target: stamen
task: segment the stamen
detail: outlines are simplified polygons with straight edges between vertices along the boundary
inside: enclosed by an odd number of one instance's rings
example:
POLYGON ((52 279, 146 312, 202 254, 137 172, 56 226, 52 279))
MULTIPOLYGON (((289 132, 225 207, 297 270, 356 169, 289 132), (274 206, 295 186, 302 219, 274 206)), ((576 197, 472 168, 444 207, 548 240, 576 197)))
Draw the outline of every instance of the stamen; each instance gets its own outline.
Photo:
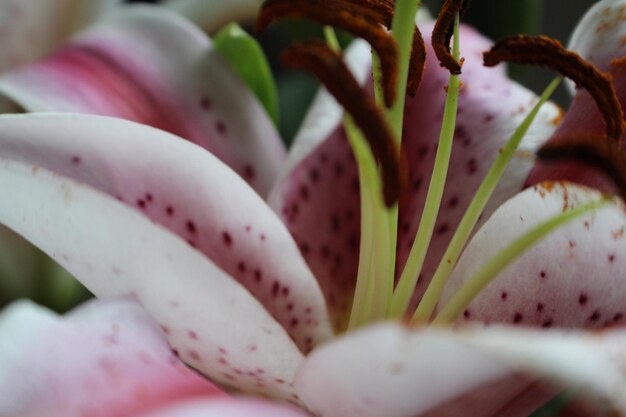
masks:
POLYGON ((383 115, 369 94, 362 89, 349 70, 339 54, 333 51, 325 44, 319 41, 312 41, 296 44, 287 49, 283 55, 283 62, 289 66, 309 71, 315 75, 352 117, 365 136, 380 167, 382 176, 385 205, 390 206, 398 200, 407 180, 406 170, 400 159, 400 154, 392 133, 383 115))
POLYGON ((626 202, 626 156, 623 149, 615 142, 602 137, 584 136, 579 137, 563 137, 549 142, 542 147, 538 152, 538 156, 543 159, 573 158, 593 165, 607 173, 614 181, 621 198, 626 202))
MULTIPOLYGON (((501 149, 475 194, 459 224, 444 254, 420 303, 417 314, 420 319, 427 320, 432 315, 447 282, 483 211, 492 195, 504 172, 522 140, 541 109, 542 105, 546 102, 562 80, 559 76, 546 89, 542 94, 539 100, 501 149)), ((398 315, 404 314, 409 304, 416 281, 416 276, 403 287, 398 286, 393 302, 398 315)))
POLYGON ((321 23, 343 29, 368 41, 377 54, 382 64, 385 103, 388 107, 392 105, 396 97, 395 87, 398 81, 398 51, 396 43, 392 36, 377 21, 381 16, 380 12, 371 10, 346 0, 269 0, 264 3, 257 21, 257 30, 262 31, 271 23, 276 20, 288 17, 301 17, 313 19, 321 23))
POLYGON ((619 140, 624 130, 624 116, 610 76, 601 72, 592 64, 586 61, 575 52, 565 49, 560 42, 545 36, 533 36, 520 35, 506 38, 494 45, 492 49, 484 54, 484 65, 489 66, 494 66, 502 62, 512 62, 520 64, 529 64, 544 67, 558 72, 574 81, 578 87, 583 88, 589 92, 596 102, 605 119, 608 137, 619 140))
POLYGON ((587 213, 599 209, 611 200, 607 198, 602 198, 561 213, 541 223, 514 241, 482 266, 453 296, 436 317, 433 323, 445 323, 453 321, 459 316, 476 296, 503 270, 522 254, 556 229, 587 213))
POLYGON ((436 55, 440 62, 441 66, 449 70, 451 74, 456 75, 461 74, 461 68, 462 64, 453 56, 450 50, 450 42, 453 32, 455 19, 457 14, 462 17, 469 6, 470 0, 446 0, 446 1, 439 14, 434 28, 432 34, 432 45, 436 55))

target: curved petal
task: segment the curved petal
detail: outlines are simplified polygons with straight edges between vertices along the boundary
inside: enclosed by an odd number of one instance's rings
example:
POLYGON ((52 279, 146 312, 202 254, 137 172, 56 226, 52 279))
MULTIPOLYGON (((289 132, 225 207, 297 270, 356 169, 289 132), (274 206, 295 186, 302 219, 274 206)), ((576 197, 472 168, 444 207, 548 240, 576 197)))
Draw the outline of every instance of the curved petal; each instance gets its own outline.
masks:
MULTIPOLYGON (((504 144, 536 102, 538 98, 535 94, 507 78, 503 67, 492 69, 482 66, 482 53, 490 48, 492 43, 473 29, 466 27, 460 33, 461 49, 464 60, 455 137, 446 187, 433 237, 416 291, 416 298, 421 297, 464 213, 491 164, 504 144)), ((410 190, 400 206, 398 244, 398 269, 403 266, 412 245, 420 220, 434 163, 446 95, 444 88, 448 81, 449 73, 438 64, 435 54, 431 52, 427 57, 426 69, 421 87, 415 99, 408 99, 405 111, 404 148, 410 167, 410 190)), ((508 167, 481 217, 486 220, 496 208, 521 190, 534 161, 534 151, 551 135, 560 119, 561 111, 554 105, 550 103, 543 106, 508 167)))
MULTIPOLYGON (((129 295, 140 301, 159 323, 182 359, 217 381, 245 390, 292 400, 291 381, 303 357, 284 330, 242 286, 181 239, 149 220, 144 215, 103 193, 35 165, 0 159, 0 187, 11 199, 0 205, 0 220, 50 255, 100 297, 129 295)), ((172 139, 172 143, 186 144, 172 139)))
POLYGON ((320 289, 285 227, 259 196, 250 189, 244 181, 209 153, 198 147, 162 131, 122 120, 95 116, 40 115, 0 116, 0 151, 5 158, 12 158, 45 168, 93 186, 121 200, 181 237, 246 287, 283 325, 302 349, 307 350, 331 335, 325 304, 320 289))
POLYGON ((129 300, 93 301, 64 317, 59 317, 47 310, 24 301, 9 306, 0 316, 0 396, 0 415, 7 417, 34 417, 39 416, 68 417, 93 416, 123 417, 156 409, 172 401, 202 397, 219 398, 225 396, 222 391, 186 367, 172 352, 158 327, 139 305, 129 300))
MULTIPOLYGON (((537 377, 554 379, 556 386, 545 382, 544 388, 555 389, 569 386, 584 387, 587 395, 595 394, 610 402, 605 405, 623 412, 625 407, 623 391, 626 375, 623 367, 626 338, 623 329, 599 334, 592 333, 584 334, 509 329, 500 327, 460 329, 424 328, 411 329, 397 324, 384 324, 370 327, 347 335, 316 350, 304 363, 296 378, 296 387, 303 402, 315 412, 326 417, 378 417, 450 416, 459 414, 438 414, 431 409, 465 398, 465 406, 460 415, 488 417, 504 415, 526 416, 534 409, 528 407, 525 414, 515 413, 510 414, 506 404, 516 393, 512 385, 500 385, 499 381, 513 381, 512 376, 527 384, 537 377), (481 392, 480 388, 493 388, 493 395, 478 397, 473 402, 463 395, 481 392)), ((527 405, 537 407, 530 400, 527 405)))
POLYGON ((237 399, 239 400, 227 399, 229 400, 198 400, 188 401, 168 407, 153 413, 144 414, 136 417, 308 417, 304 413, 293 408, 282 405, 273 404, 256 400, 237 399))
MULTIPOLYGON (((599 327, 625 322, 626 313, 624 299, 626 292, 626 240, 624 234, 626 227, 626 216, 623 205, 612 204, 559 228, 522 255, 510 265, 472 301, 464 315, 465 319, 487 322, 503 322, 534 326, 599 327)), ((569 183, 544 183, 526 190, 502 205, 474 237, 462 256, 441 299, 440 306, 484 263, 498 253, 506 244, 542 222, 566 209, 599 198, 598 192, 569 183)))
POLYGON ((626 45, 623 40, 626 35, 626 0, 601 0, 594 4, 586 13, 577 25, 568 43, 568 47, 577 52, 584 58, 591 61, 600 69, 604 71, 608 70, 613 59, 622 57, 626 55, 626 45))
MULTIPOLYGON (((360 219, 359 186, 356 165, 342 126, 343 109, 326 90, 322 89, 316 96, 290 151, 287 163, 269 198, 269 203, 280 215, 294 237, 323 290, 336 328, 341 328, 350 308, 357 269, 360 219)), ((357 41, 347 50, 345 58, 357 79, 364 82, 370 70, 371 49, 364 41, 357 41)))
POLYGON ((305 362, 296 378, 296 387, 302 400, 314 412, 327 417, 379 417, 412 417, 425 415, 442 416, 447 414, 427 414, 433 409, 452 401, 487 384, 496 389, 487 401, 473 403, 472 408, 464 408, 462 416, 481 417, 491 417, 498 409, 501 394, 507 398, 517 393, 515 385, 502 387, 501 381, 511 376, 511 369, 476 350, 458 343, 449 332, 429 328, 413 330, 394 324, 387 324, 370 327, 347 335, 316 350, 305 362))
POLYGON ((124 118, 163 129, 205 147, 241 175, 263 196, 267 193, 283 160, 284 148, 276 131, 261 105, 219 55, 205 35, 185 19, 162 8, 143 6, 129 6, 111 15, 67 44, 53 55, 44 60, 6 75, 0 79, 0 91, 30 111, 54 111, 97 114, 124 118))
POLYGON ((191 20, 208 32, 211 33, 219 29, 223 26, 233 21, 246 22, 252 22, 264 0, 231 0, 227 1, 213 0, 166 0, 163 4, 163 6, 170 8, 191 20))

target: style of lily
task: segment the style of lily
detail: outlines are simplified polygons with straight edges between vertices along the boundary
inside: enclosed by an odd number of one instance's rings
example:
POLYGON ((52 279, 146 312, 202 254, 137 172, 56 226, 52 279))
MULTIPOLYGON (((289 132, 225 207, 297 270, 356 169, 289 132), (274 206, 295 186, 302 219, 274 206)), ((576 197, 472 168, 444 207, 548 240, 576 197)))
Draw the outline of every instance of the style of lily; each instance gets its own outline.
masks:
MULTIPOLYGON (((369 246, 367 232, 386 239, 382 225, 360 227, 360 197, 381 189, 377 169, 358 168, 343 133, 342 110, 325 91, 319 94, 285 163, 279 139, 262 108, 212 49, 209 39, 182 18, 162 10, 143 7, 104 20, 43 61, 2 77, 0 90, 28 111, 83 112, 0 116, 0 184, 8 197, 0 206, 0 221, 44 250, 102 299, 59 319, 29 304, 16 304, 0 316, 0 414, 10 416, 64 415, 73 416, 319 415, 324 416, 525 416, 567 387, 581 388, 571 413, 596 416, 626 413, 623 316, 624 232, 626 221, 622 204, 602 197, 599 192, 568 182, 542 183, 520 192, 533 166, 532 154, 552 135, 559 112, 551 105, 542 106, 517 153, 483 215, 485 222, 454 263, 448 286, 441 296, 432 327, 425 324, 434 315, 423 304, 414 327, 392 320, 411 312, 410 293, 376 293, 370 277, 393 278, 390 266, 378 253, 390 245, 369 246), (212 381, 241 392, 295 403, 302 411, 280 405, 225 398, 220 390, 183 366, 179 359, 212 381), (484 275, 484 265, 490 265, 499 276, 476 296, 462 284, 484 275), (502 248, 516 256, 530 243, 537 243, 512 262, 502 262, 502 248), (365 252, 374 262, 362 266, 365 252), (376 273, 361 273, 372 265, 376 273), (388 305, 381 314, 378 301, 388 305)), ((464 58, 454 150, 443 203, 415 298, 420 299, 430 275, 439 275, 441 257, 492 160, 507 151, 506 141, 537 101, 534 95, 507 79, 501 69, 485 69, 480 62, 490 43, 471 29, 456 29, 454 52, 460 40, 464 58)), ((440 68, 431 49, 420 88, 400 111, 405 114, 403 148, 408 161, 410 184, 398 210, 398 265, 403 265, 419 222, 428 178, 433 164, 444 101, 454 98, 459 78, 451 75, 446 98, 447 71, 440 68)), ((577 162, 559 162, 560 168, 583 167, 605 187, 615 182, 592 165, 600 158, 620 173, 619 158, 580 138, 603 136, 610 120, 582 90, 542 153, 575 157, 577 162), (579 162, 581 145, 596 160, 579 162)), ((622 47, 615 33, 626 30, 618 11, 625 8, 625 1, 603 0, 591 9, 576 29, 572 47, 613 75, 615 89, 623 98, 622 47)), ((370 72, 370 50, 359 41, 345 55, 359 80, 370 72)), ((390 215, 378 192, 370 204, 364 198, 363 215, 390 215)), ((394 15, 411 17, 398 51, 408 60, 415 12, 394 15)), ((448 103, 443 132, 455 126, 448 103)), ((543 180, 546 168, 538 165, 532 175, 543 180)))

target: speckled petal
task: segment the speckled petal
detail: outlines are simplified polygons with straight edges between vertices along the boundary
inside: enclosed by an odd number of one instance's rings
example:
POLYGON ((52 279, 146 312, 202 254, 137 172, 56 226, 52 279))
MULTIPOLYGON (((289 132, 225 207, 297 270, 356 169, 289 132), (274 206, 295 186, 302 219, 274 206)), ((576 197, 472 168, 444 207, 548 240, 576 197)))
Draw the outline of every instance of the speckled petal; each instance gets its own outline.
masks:
MULTIPOLYGON (((290 383, 302 359, 301 353, 285 331, 250 293, 225 272, 182 239, 158 225, 136 210, 97 190, 37 166, 33 161, 26 163, 2 159, 0 166, 0 187, 12 198, 0 205, 0 220, 50 255, 99 297, 130 295, 141 302, 159 323, 182 359, 217 381, 232 385, 242 390, 290 399, 293 394, 290 383)), ((214 173, 225 181, 228 177, 228 171, 214 173)), ((106 126, 102 129, 114 137, 113 127, 106 126)), ((171 143, 193 146, 183 141, 171 139, 171 143)), ((155 146, 161 145, 157 136, 153 142, 155 146)), ((234 181, 230 190, 238 188, 234 181)), ((158 158, 152 155, 151 164, 158 158)))
POLYGON ((122 120, 97 116, 36 114, 16 116, 0 116, 0 153, 8 158, 13 158, 46 168, 95 187, 117 198, 181 237, 247 288, 280 322, 303 350, 307 350, 331 335, 325 304, 320 289, 284 225, 265 203, 242 179, 209 153, 201 148, 162 131, 122 120))
POLYGON ((123 417, 156 409, 169 402, 201 397, 212 398, 226 397, 222 391, 185 366, 172 352, 165 338, 156 324, 138 304, 129 300, 90 301, 64 318, 24 300, 9 306, 0 316, 0 396, 0 414, 5 417, 36 417, 40 416, 63 417, 123 417))
POLYGON ((162 8, 146 6, 128 6, 116 12, 70 42, 46 59, 8 74, 0 78, 0 92, 30 111, 43 111, 88 113, 119 117, 142 123, 168 131, 206 148, 246 179, 261 195, 265 195, 273 182, 284 157, 284 147, 273 125, 261 105, 220 56, 204 33, 185 19, 162 8))
POLYGON ((306 417, 309 415, 292 407, 255 400, 239 399, 230 399, 226 400, 198 400, 188 401, 168 407, 153 413, 144 414, 135 417, 306 417))
POLYGON ((3 0, 0 4, 0 34, 3 40, 0 44, 0 72, 15 66, 32 62, 51 50, 67 36, 78 29, 93 21, 106 11, 119 2, 119 0, 57 0, 53 2, 44 0, 3 0))
MULTIPOLYGON (((461 319, 547 327, 595 328, 624 323, 626 319, 626 307, 623 300, 626 295, 626 234, 626 214, 622 205, 612 204, 571 222, 550 234, 511 264, 473 300, 461 319)), ((510 242, 535 226, 567 208, 601 198, 598 192, 569 183, 543 183, 522 192, 499 208, 469 244, 461 258, 442 297, 439 307, 483 264, 493 257, 510 242)))
POLYGON ((216 0, 166 0, 162 5, 171 9, 188 18, 210 33, 214 32, 226 24, 234 21, 238 21, 244 23, 248 23, 253 21, 263 1, 264 0, 230 0, 226 1, 216 0))
MULTIPOLYGON (((290 150, 287 163, 269 198, 269 203, 282 218, 294 237, 323 290, 336 328, 342 328, 350 308, 356 275, 358 258, 360 219, 359 180, 353 156, 342 126, 343 114, 342 108, 326 90, 322 89, 317 95, 290 150)), ((357 41, 347 50, 345 58, 357 79, 364 82, 370 71, 371 49, 364 41, 357 41)))
MULTIPOLYGON (((535 94, 507 78, 503 66, 493 69, 482 66, 482 53, 490 48, 492 43, 473 29, 465 26, 460 33, 461 51, 464 61, 455 136, 446 187, 432 241, 416 291, 417 298, 423 293, 463 215, 476 190, 501 148, 538 99, 535 94)), ((405 112, 404 145, 410 168, 410 190, 400 207, 398 251, 398 265, 404 265, 417 230, 433 167, 446 97, 444 87, 448 83, 449 73, 438 64, 435 54, 429 50, 424 78, 417 96, 413 99, 408 99, 405 112)), ((534 151, 551 136, 559 119, 560 111, 555 105, 548 103, 542 109, 525 137, 483 213, 483 221, 502 203, 520 191, 526 178, 534 163, 534 151)), ((425 28, 422 33, 430 33, 430 28, 425 28)))

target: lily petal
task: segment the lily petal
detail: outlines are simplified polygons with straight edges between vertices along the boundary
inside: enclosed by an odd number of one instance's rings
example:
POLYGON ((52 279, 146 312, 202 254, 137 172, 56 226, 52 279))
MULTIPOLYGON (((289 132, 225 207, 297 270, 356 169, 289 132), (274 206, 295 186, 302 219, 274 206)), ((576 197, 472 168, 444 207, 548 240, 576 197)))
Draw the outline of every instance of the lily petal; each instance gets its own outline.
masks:
MULTIPOLYGON (((465 319, 486 322, 499 322, 548 327, 600 327, 624 322, 626 314, 624 299, 626 295, 626 283, 623 278, 626 274, 626 235, 626 215, 622 204, 612 203, 597 211, 584 216, 555 231, 522 255, 508 267, 473 300, 464 314, 465 319)), ((441 299, 440 308, 479 267, 498 253, 506 244, 540 223, 568 208, 600 198, 599 192, 570 183, 544 183, 526 190, 502 205, 477 233, 464 252, 441 299)))
POLYGON ((497 382, 514 376, 530 382, 535 377, 545 377, 559 385, 545 385, 564 388, 570 385, 587 389, 586 394, 594 394, 608 401, 607 408, 625 411, 623 390, 625 376, 621 367, 626 340, 623 330, 608 331, 601 334, 534 331, 496 327, 459 329, 418 328, 413 330, 396 324, 377 325, 350 334, 315 351, 307 360, 298 374, 296 385, 302 399, 312 410, 327 417, 376 416, 400 417, 450 415, 431 413, 432 409, 459 398, 480 388, 491 387, 494 391, 489 401, 465 404, 472 407, 463 410, 463 415, 480 416, 509 415, 496 408, 501 399, 497 395, 506 392, 497 382))
MULTIPOLYGON (((269 198, 269 203, 281 217, 289 229, 322 288, 336 328, 342 328, 350 308, 357 271, 360 219, 359 182, 355 162, 342 125, 343 109, 325 89, 321 89, 315 98, 290 151, 286 165, 269 198)), ((367 43, 357 40, 346 52, 345 59, 356 78, 364 84, 371 67, 371 50, 367 43)))
POLYGON ((325 304, 320 289, 285 227, 259 196, 239 177, 209 153, 198 147, 162 131, 122 120, 96 116, 40 115, 0 116, 0 150, 5 157, 12 158, 45 168, 93 186, 126 203, 181 237, 246 287, 283 325, 302 349, 308 350, 331 335, 325 304))
POLYGON ((273 125, 260 104, 214 48, 207 36, 187 20, 162 8, 145 6, 130 6, 110 15, 67 44, 45 60, 0 77, 0 92, 30 111, 54 111, 98 114, 124 118, 166 130, 206 148, 244 177, 261 195, 265 195, 273 182, 284 157, 284 147, 273 125))
POLYGON ((188 401, 165 408, 154 413, 149 413, 139 417, 254 417, 307 417, 307 415, 293 408, 282 405, 273 404, 256 400, 234 400, 230 399, 226 400, 196 400, 188 401))
POLYGON ((174 355, 158 327, 141 307, 131 300, 92 301, 64 318, 26 301, 11 304, 0 316, 0 393, 2 397, 0 404, 0 415, 7 417, 32 417, 45 415, 56 417, 103 416, 122 417, 155 409, 171 401, 202 397, 219 398, 225 396, 222 391, 189 369, 174 355))
POLYGON ((211 33, 219 29, 223 26, 233 21, 246 22, 253 21, 260 8, 264 0, 230 0, 226 2, 217 0, 166 0, 161 6, 169 8, 188 18, 208 32, 211 33))
POLYGON ((584 58, 594 63, 600 70, 607 71, 613 59, 622 57, 626 55, 626 44, 622 41, 626 35, 626 25, 624 21, 626 17, 626 0, 602 0, 594 4, 586 13, 576 27, 569 41, 568 47, 577 52, 584 58))
MULTIPOLYGON (((35 165, 3 159, 0 168, 0 186, 12 198, 0 207, 0 220, 43 250, 80 280, 99 297, 130 295, 140 301, 162 326, 171 344, 185 361, 217 381, 232 385, 245 391, 292 399, 291 380, 303 357, 286 332, 242 286, 183 240, 148 219, 142 214, 106 194, 35 165)), ((192 146, 183 141, 170 139, 170 143, 192 146)), ((20 117, 29 120, 26 126, 35 126, 34 118, 20 117)), ((158 136, 149 139, 159 147, 158 136)), ((222 170, 217 176, 223 178, 229 171, 222 170)), ((108 135, 114 136, 114 129, 105 129, 108 135)), ((126 125, 131 123, 115 119, 126 125)))
POLYGON ((449 332, 427 328, 414 331, 395 324, 370 326, 365 330, 352 333, 318 349, 307 359, 297 376, 296 387, 305 404, 314 412, 327 417, 371 416, 376 417, 383 415, 387 417, 440 416, 446 415, 433 410, 477 390, 487 384, 495 389, 489 401, 463 402, 476 408, 464 408, 462 415, 488 417, 498 410, 499 395, 509 397, 518 393, 517 386, 509 384, 502 385, 501 381, 511 376, 511 369, 495 361, 476 350, 456 342, 449 332))
MULTIPOLYGON (((538 100, 535 94, 507 78, 503 66, 495 70, 482 66, 482 53, 490 48, 492 42, 469 27, 464 27, 460 34, 462 54, 464 58, 463 70, 454 143, 445 191, 433 238, 416 291, 416 298, 421 297, 464 213, 491 164, 506 141, 538 100)), ((444 88, 448 83, 449 73, 439 65, 434 53, 428 53, 426 69, 420 90, 414 99, 408 99, 405 114, 404 150, 409 161, 411 188, 400 207, 398 241, 398 267, 403 266, 411 248, 420 220, 434 163, 446 95, 444 88)), ((561 112, 555 105, 548 103, 543 106, 508 167, 482 215, 483 220, 488 218, 497 207, 522 189, 526 177, 533 166, 535 150, 549 138, 558 123, 561 112)))
POLYGON ((36 0, 4 0, 0 5, 0 30, 3 40, 0 46, 0 72, 4 71, 11 67, 32 62, 51 50, 67 36, 91 22, 120 2, 119 0, 62 0, 51 2, 36 0))

